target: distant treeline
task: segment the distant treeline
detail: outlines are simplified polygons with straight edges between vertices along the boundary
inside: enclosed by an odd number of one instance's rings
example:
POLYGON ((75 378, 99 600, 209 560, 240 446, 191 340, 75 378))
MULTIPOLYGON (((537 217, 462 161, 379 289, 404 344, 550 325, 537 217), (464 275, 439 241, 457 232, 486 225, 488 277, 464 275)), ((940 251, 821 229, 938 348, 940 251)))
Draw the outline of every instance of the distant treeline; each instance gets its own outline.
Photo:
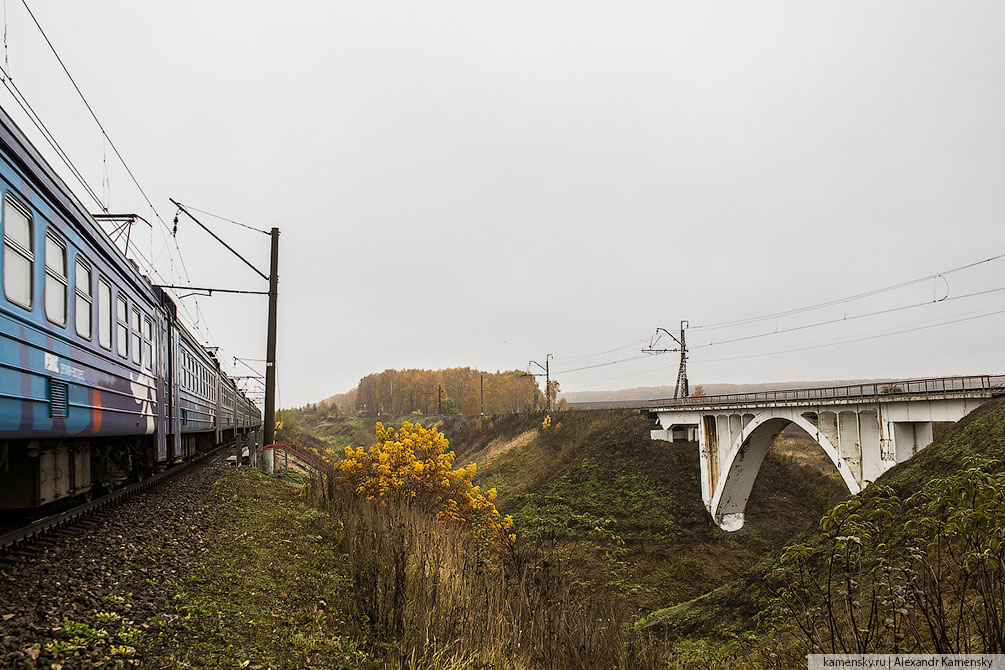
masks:
POLYGON ((482 411, 482 380, 484 384, 484 413, 512 413, 533 411, 544 406, 544 396, 534 378, 518 370, 490 373, 465 367, 440 370, 388 370, 363 377, 355 390, 328 398, 323 404, 334 405, 342 412, 363 412, 369 414, 391 414, 400 416, 417 412, 425 414, 448 413, 477 414, 482 411))

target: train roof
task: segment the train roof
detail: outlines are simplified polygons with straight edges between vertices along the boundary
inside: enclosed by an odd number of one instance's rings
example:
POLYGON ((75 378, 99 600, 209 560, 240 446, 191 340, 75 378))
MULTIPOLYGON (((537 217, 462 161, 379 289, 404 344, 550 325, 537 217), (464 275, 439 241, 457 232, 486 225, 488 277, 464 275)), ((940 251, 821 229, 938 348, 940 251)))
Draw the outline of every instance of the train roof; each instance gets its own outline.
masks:
MULTIPOLYGON (((0 106, 0 142, 6 150, 11 159, 27 177, 35 181, 35 186, 53 207, 69 222, 74 225, 82 236, 132 283, 134 288, 148 297, 152 305, 159 305, 172 316, 178 328, 196 351, 208 360, 216 361, 216 368, 220 367, 215 356, 210 356, 198 340, 177 317, 177 309, 172 298, 162 289, 153 285, 148 278, 141 273, 138 268, 112 241, 96 220, 3 108, 0 106)), ((237 392, 250 403, 245 394, 237 392)), ((228 376, 220 370, 221 374, 230 381, 228 376)))
POLYGON ((26 175, 36 181, 36 185, 51 205, 69 222, 76 226, 79 233, 133 284, 134 288, 147 296, 151 304, 159 305, 170 314, 196 350, 202 353, 203 348, 199 341, 177 317, 177 309, 172 298, 162 289, 154 286, 146 276, 142 274, 134 262, 130 259, 116 246, 87 209, 4 109, 0 106, 0 140, 11 158, 26 175))
POLYGON ((35 181, 35 186, 46 198, 51 206, 69 222, 76 226, 78 232, 84 237, 133 284, 135 289, 146 294, 151 301, 160 304, 159 295, 150 282, 112 241, 86 208, 26 136, 4 109, 0 106, 0 141, 7 150, 10 157, 27 176, 35 181))

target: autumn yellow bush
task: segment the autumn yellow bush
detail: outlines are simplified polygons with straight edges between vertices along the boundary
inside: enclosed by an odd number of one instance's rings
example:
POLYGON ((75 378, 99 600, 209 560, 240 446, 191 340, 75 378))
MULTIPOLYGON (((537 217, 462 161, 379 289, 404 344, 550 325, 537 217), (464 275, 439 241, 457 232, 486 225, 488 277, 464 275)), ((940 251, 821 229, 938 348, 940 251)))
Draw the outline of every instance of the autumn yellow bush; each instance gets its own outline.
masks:
POLYGON ((334 463, 336 476, 340 483, 364 498, 380 502, 401 501, 412 503, 436 513, 437 518, 469 524, 474 531, 492 544, 500 545, 513 540, 511 516, 502 517, 493 504, 496 494, 495 488, 483 492, 471 482, 477 470, 474 462, 463 468, 453 469, 455 454, 450 450, 447 438, 438 430, 405 421, 398 430, 377 422, 376 427, 377 442, 368 448, 345 447, 345 458, 334 463))

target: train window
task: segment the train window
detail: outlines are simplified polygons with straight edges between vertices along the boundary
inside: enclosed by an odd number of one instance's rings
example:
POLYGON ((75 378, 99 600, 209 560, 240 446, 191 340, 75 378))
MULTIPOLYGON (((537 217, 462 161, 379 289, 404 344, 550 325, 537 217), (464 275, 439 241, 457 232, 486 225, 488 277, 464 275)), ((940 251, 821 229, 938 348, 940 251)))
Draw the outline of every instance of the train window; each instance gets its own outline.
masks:
POLYGON ((45 238, 45 312, 48 320, 61 326, 66 325, 67 299, 67 265, 66 261, 67 251, 65 243, 47 230, 45 238))
POLYGON ((119 295, 117 298, 116 319, 117 325, 116 331, 117 339, 117 352, 120 357, 127 358, 128 354, 129 324, 128 326, 128 307, 126 299, 119 295))
POLYGON ((75 312, 76 332, 81 337, 90 340, 92 335, 92 286, 91 279, 92 273, 90 268, 79 256, 75 263, 75 312))
POLYGON ((152 371, 154 366, 153 359, 153 329, 151 320, 144 315, 143 322, 143 365, 147 370, 152 371))
POLYGON ((111 287, 109 283, 102 278, 98 283, 98 337, 99 345, 107 350, 111 350, 112 346, 112 312, 111 287))
POLYGON ((3 280, 5 294, 10 301, 27 309, 32 309, 34 251, 32 229, 32 220, 28 209, 13 199, 8 192, 4 196, 3 219, 4 263, 3 280))
POLYGON ((132 359, 135 364, 140 364, 142 359, 142 344, 141 321, 141 312, 135 307, 132 311, 132 359))

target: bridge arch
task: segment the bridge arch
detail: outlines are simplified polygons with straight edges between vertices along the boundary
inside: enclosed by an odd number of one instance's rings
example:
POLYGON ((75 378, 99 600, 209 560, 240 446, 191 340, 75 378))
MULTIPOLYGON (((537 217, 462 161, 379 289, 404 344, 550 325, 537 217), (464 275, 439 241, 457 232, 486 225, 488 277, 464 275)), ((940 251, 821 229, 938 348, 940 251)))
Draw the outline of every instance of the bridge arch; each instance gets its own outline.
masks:
POLYGON ((790 424, 795 424, 817 442, 837 469, 850 493, 858 493, 861 487, 842 459, 838 450, 821 431, 803 416, 793 413, 782 416, 767 411, 756 415, 746 423, 731 445, 726 458, 720 467, 720 474, 711 500, 710 511, 717 524, 726 531, 734 531, 742 528, 744 521, 744 512, 749 495, 764 458, 774 438, 790 424))

